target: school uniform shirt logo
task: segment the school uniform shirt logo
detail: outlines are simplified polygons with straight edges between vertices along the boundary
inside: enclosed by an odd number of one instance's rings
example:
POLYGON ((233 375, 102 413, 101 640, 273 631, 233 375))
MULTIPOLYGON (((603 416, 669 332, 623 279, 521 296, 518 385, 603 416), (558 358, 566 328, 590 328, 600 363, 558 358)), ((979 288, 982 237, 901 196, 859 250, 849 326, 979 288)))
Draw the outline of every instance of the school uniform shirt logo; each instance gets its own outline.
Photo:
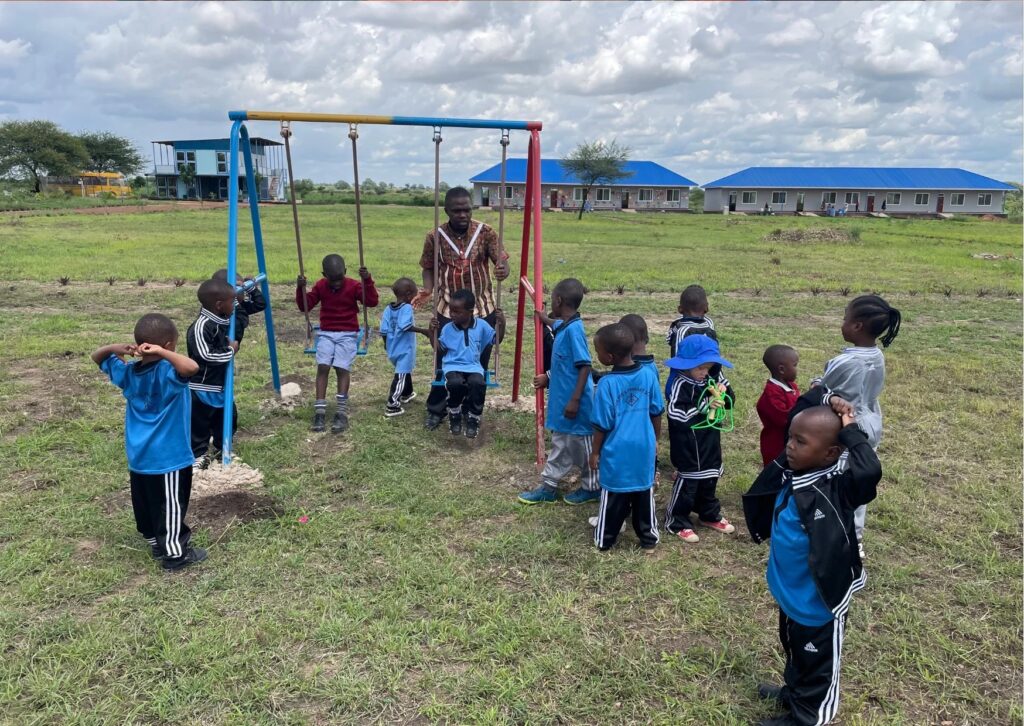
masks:
POLYGON ((634 407, 640 400, 640 396, 635 390, 631 389, 632 390, 627 391, 624 397, 624 399, 630 407, 634 407))

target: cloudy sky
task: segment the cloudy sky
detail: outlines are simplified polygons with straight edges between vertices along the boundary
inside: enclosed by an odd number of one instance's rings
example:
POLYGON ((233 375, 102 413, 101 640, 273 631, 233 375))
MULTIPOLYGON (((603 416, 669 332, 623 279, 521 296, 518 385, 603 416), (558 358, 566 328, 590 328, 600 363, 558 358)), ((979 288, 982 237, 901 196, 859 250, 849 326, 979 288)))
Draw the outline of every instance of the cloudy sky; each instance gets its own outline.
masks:
MULTIPOLYGON (((1009 181, 1022 179, 1022 3, 998 0, 987 3, 922 2, 784 3, 595 3, 458 2, 444 3, 0 3, 0 119, 48 118, 71 130, 109 130, 134 138, 149 156, 152 139, 226 137, 228 108, 527 119, 544 121, 544 156, 564 155, 582 140, 614 138, 633 149, 633 158, 655 160, 703 184, 749 165, 854 165, 959 166, 1009 181)), ((361 175, 395 182, 432 182, 430 128, 367 127, 361 130, 361 175)), ((296 129, 296 175, 327 182, 352 176, 342 127, 306 124, 296 129)), ((500 149, 495 132, 452 130, 445 133, 443 178, 456 183, 499 160, 500 149)), ((279 138, 276 124, 251 123, 251 134, 279 138)), ((525 133, 513 134, 512 155, 525 155, 525 133)))

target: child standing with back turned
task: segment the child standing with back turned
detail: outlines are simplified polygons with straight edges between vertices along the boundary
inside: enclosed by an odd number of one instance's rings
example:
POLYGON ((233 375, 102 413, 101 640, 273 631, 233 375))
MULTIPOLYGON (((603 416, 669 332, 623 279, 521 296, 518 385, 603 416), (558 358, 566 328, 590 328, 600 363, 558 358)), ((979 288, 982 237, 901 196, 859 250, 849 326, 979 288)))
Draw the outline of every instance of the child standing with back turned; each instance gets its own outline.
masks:
MULTIPOLYGON (((696 334, 704 335, 718 342, 714 322, 707 316, 709 304, 706 292, 702 286, 694 284, 689 286, 681 293, 678 309, 680 316, 672 322, 666 336, 669 348, 669 357, 675 357, 683 340, 688 336, 696 334)), ((665 388, 665 397, 669 399, 669 393, 677 375, 676 371, 670 369, 665 388)), ((712 375, 717 377, 720 367, 714 366, 711 371, 712 375)))
MULTIPOLYGON (((549 371, 535 377, 534 388, 548 388, 549 394, 545 425, 551 433, 551 450, 547 458, 539 487, 519 494, 518 501, 528 505, 555 502, 560 498, 560 482, 576 466, 581 470, 581 487, 563 497, 564 502, 573 506, 600 499, 598 474, 588 466, 593 443, 593 387, 590 380, 592 365, 588 342, 579 310, 584 297, 584 286, 579 280, 568 278, 559 282, 551 292, 551 326, 554 336, 549 371)), ((538 311, 542 323, 546 322, 547 317, 538 311)))
POLYGON ((300 310, 311 310, 319 304, 320 331, 317 336, 316 353, 317 370, 314 415, 311 432, 323 432, 326 427, 326 392, 330 370, 334 369, 337 377, 336 410, 331 427, 331 433, 341 433, 348 428, 348 397, 350 385, 350 371, 357 353, 359 329, 359 304, 375 308, 380 300, 373 279, 365 266, 358 269, 361 282, 346 277, 346 263, 340 255, 328 254, 322 261, 322 277, 307 294, 305 288, 307 280, 301 275, 297 277, 296 303, 300 310))

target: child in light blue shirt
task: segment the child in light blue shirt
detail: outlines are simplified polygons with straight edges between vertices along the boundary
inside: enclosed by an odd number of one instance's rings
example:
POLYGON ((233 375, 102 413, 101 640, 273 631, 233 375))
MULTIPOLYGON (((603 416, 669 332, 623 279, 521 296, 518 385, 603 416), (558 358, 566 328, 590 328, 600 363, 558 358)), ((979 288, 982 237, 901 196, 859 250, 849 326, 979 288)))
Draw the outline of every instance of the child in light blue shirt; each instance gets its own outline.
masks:
POLYGON ((384 341, 388 358, 395 368, 395 374, 389 390, 385 411, 385 417, 392 417, 404 414, 403 404, 410 402, 416 397, 413 387, 412 376, 416 361, 417 334, 429 335, 429 329, 415 327, 414 312, 411 302, 417 293, 417 286, 411 278, 404 277, 397 280, 391 287, 396 299, 385 308, 380 324, 380 332, 384 341))

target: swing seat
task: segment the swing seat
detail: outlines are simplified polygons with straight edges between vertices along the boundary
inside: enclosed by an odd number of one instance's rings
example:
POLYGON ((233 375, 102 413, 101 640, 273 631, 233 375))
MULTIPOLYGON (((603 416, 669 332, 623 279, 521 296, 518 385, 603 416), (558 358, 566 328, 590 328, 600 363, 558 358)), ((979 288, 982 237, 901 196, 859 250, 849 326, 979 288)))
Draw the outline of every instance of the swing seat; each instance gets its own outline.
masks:
MULTIPOLYGON (((484 375, 485 379, 485 386, 489 389, 501 388, 500 384, 497 380, 496 375, 494 370, 486 370, 484 375)), ((431 387, 443 387, 445 383, 442 372, 439 368, 435 373, 434 378, 431 383, 431 387)))
MULTIPOLYGON (((368 337, 364 328, 360 327, 357 339, 357 347, 356 356, 366 356, 368 353, 368 337)), ((320 327, 318 326, 313 326, 313 336, 311 346, 304 349, 305 355, 315 355, 316 351, 320 327)))

